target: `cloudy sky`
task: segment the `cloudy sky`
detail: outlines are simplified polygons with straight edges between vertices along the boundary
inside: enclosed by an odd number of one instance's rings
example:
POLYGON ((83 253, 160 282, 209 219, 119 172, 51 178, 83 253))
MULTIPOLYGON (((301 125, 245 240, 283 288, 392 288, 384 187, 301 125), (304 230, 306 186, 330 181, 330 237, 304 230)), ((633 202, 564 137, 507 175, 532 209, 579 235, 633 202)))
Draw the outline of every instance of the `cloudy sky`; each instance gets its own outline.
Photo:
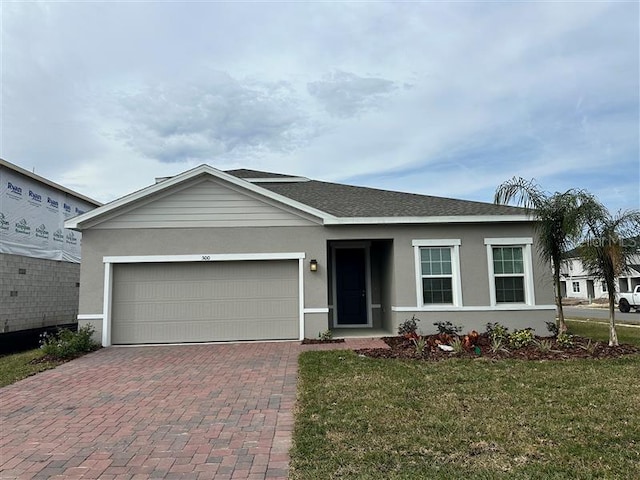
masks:
POLYGON ((206 162, 219 169, 244 168, 296 174, 323 180, 491 202, 496 186, 512 176, 534 178, 549 192, 576 187, 592 191, 612 210, 640 207, 639 2, 357 2, 4 2, 0 2, 2 79, 0 157, 99 200, 108 201, 154 182, 153 177, 172 175, 206 162))

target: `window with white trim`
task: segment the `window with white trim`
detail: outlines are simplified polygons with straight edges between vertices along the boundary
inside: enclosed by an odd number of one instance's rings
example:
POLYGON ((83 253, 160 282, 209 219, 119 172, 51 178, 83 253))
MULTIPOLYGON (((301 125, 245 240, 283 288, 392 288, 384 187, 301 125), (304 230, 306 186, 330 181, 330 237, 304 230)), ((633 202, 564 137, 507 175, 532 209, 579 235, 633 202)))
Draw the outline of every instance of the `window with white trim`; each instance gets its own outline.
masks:
POLYGON ((577 281, 573 281, 572 284, 572 289, 573 293, 579 293, 580 291, 580 283, 577 281))
POLYGON ((607 286, 606 282, 603 281, 601 285, 602 285, 602 289, 601 287, 602 292, 606 293, 607 291, 607 286))
POLYGON ((414 240, 412 244, 415 250, 417 307, 439 306, 462 306, 459 260, 459 253, 460 239, 443 239, 441 240, 414 240))
POLYGON ((421 269, 423 300, 423 304, 453 304, 453 295, 451 257, 451 247, 420 247, 421 259, 421 269))
POLYGON ((532 238, 486 238, 485 243, 487 249, 490 283, 490 295, 491 305, 510 304, 521 304, 534 305, 534 300, 531 249, 532 238))

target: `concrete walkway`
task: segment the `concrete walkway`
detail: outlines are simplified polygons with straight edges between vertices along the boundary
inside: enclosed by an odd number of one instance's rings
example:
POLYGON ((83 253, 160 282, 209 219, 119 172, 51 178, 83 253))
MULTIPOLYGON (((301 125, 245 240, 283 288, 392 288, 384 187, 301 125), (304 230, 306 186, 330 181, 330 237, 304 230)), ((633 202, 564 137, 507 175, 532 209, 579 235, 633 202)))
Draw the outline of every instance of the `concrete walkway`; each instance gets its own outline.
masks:
POLYGON ((145 478, 182 479, 271 479, 287 477, 293 425, 293 408, 296 397, 297 355, 304 350, 385 347, 381 340, 355 339, 342 344, 300 346, 299 342, 290 342, 107 348, 0 389, 0 478, 131 479, 145 478))

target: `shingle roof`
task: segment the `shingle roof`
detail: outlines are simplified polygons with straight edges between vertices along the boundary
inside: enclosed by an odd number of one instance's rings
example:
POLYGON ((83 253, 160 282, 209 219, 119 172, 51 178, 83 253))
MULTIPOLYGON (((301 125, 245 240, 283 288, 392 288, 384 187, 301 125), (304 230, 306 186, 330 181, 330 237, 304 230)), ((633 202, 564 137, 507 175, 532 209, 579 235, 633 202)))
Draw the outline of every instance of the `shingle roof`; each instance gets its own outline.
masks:
POLYGON ((292 176, 290 175, 268 172, 259 171, 246 169, 237 169, 233 170, 228 170, 224 172, 236 177, 244 179, 251 178, 291 178, 292 176))
MULTIPOLYGON (((524 209, 496 204, 415 194, 311 180, 306 182, 292 183, 270 183, 260 184, 261 187, 296 201, 338 217, 415 217, 440 216, 524 215, 524 209)), ((252 176, 254 173, 267 174, 267 172, 255 172, 247 170, 233 170, 225 172, 241 178, 261 178, 252 176), (251 176, 240 177, 246 172, 252 172, 251 176)), ((278 177, 287 177, 287 175, 269 174, 278 177)))

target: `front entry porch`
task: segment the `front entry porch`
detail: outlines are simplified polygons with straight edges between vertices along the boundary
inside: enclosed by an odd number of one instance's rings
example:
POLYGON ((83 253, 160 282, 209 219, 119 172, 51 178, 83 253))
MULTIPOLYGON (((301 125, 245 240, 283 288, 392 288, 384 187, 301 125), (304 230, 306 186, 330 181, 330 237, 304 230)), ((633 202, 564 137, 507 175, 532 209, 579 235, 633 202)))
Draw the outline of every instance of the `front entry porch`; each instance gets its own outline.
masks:
POLYGON ((391 335, 391 300, 392 256, 393 240, 334 240, 327 243, 328 265, 329 325, 335 337, 374 337, 391 335))

